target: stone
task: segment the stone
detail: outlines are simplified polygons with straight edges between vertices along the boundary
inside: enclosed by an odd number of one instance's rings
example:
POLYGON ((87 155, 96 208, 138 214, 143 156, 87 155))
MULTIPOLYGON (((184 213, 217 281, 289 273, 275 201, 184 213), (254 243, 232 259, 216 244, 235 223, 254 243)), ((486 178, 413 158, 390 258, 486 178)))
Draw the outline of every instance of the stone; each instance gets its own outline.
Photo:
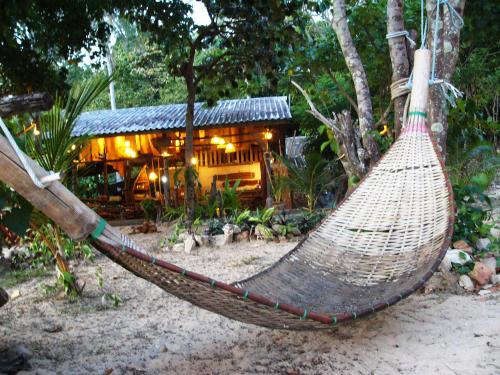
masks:
POLYGON ((474 290, 474 284, 470 277, 466 275, 461 275, 459 279, 459 285, 462 286, 465 290, 472 291, 474 290))
POLYGON ((465 251, 454 249, 449 249, 446 254, 442 261, 441 265, 445 270, 449 271, 452 267, 452 263, 457 263, 462 265, 472 260, 472 259, 469 254, 468 255, 465 251))
POLYGON ((494 274, 496 275, 492 275, 490 279, 492 283, 492 284, 496 285, 500 285, 500 274, 494 274))
POLYGON ((25 246, 17 245, 9 248, 3 247, 1 255, 6 259, 10 259, 14 256, 16 255, 20 255, 24 257, 26 257, 30 255, 28 248, 25 246))
POLYGON ((490 232, 491 236, 497 239, 499 239, 500 237, 500 228, 496 227, 494 227, 490 229, 490 232))
POLYGON ((184 251, 185 246, 184 243, 177 243, 172 246, 172 251, 175 252, 180 252, 184 251))
POLYGON ((231 224, 225 224, 222 229, 224 233, 224 241, 223 245, 225 245, 231 243, 232 243, 233 239, 234 231, 234 226, 231 224))
POLYGON ((233 225, 233 234, 238 234, 242 232, 241 228, 237 225, 233 225))
POLYGON ((217 247, 221 247, 225 245, 226 243, 226 235, 224 234, 218 234, 220 235, 216 235, 212 236, 212 243, 217 247))
POLYGON ((478 293, 478 295, 482 296, 487 295, 492 293, 492 291, 490 290, 480 290, 478 293))
POLYGON ((199 235, 195 234, 195 239, 199 246, 209 246, 210 244, 210 238, 209 236, 205 234, 199 235))
POLYGON ((194 235, 188 235, 184 242, 184 252, 188 254, 190 254, 194 249, 196 246, 196 242, 193 236, 194 235))
POLYGON ((469 274, 470 277, 478 282, 478 284, 483 285, 489 282, 490 279, 493 274, 493 273, 490 268, 486 267, 482 262, 476 262, 474 268, 469 274))
POLYGON ((453 243, 453 249, 461 250, 467 252, 468 254, 472 254, 473 249, 466 241, 462 240, 458 240, 453 243))
POLYGON ((185 241, 188 236, 188 233, 185 231, 181 233, 178 236, 178 240, 181 241, 185 241))
POLYGON ((62 325, 59 324, 54 322, 48 321, 42 328, 43 331, 49 333, 54 333, 61 332, 63 329, 62 325))
POLYGON ((250 236, 249 235, 249 231, 242 231, 242 232, 236 235, 236 241, 248 241, 250 236))
POLYGON ((492 274, 496 274, 497 263, 496 258, 492 257, 487 257, 489 258, 485 258, 481 259, 481 263, 482 263, 488 268, 492 271, 492 274))
POLYGON ((19 289, 15 289, 15 291, 14 289, 10 295, 10 299, 13 300, 20 297, 21 295, 21 293, 19 289))
POLYGON ((476 247, 478 251, 488 250, 489 246, 490 246, 491 242, 488 238, 479 238, 476 243, 476 247))

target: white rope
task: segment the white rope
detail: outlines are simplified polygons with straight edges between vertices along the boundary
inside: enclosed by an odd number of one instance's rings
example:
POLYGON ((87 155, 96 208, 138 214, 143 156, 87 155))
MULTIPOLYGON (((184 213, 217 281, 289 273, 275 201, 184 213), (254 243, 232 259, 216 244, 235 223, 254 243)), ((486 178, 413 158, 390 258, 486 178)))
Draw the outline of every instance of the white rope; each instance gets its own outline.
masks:
POLYGON ((404 36, 409 42, 412 48, 416 46, 416 42, 412 39, 410 38, 409 33, 408 31, 404 30, 403 31, 399 31, 393 32, 386 34, 386 39, 397 38, 395 37, 400 37, 404 36))
POLYGON ((1 118, 0 119, 0 127, 23 166, 35 185, 39 188, 43 189, 52 182, 60 179, 60 174, 51 172, 49 175, 39 178, 35 173, 28 162, 24 154, 20 149, 15 140, 11 134, 9 130, 1 118))

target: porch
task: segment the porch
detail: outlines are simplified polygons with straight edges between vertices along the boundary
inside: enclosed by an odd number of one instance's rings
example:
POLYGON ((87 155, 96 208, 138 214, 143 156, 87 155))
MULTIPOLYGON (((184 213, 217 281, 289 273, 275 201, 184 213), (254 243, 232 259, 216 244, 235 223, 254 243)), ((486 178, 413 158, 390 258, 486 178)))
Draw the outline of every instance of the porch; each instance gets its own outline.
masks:
MULTIPOLYGON (((184 201, 184 166, 185 128, 184 123, 185 105, 167 105, 163 106, 89 112, 82 115, 78 121, 73 135, 91 137, 87 147, 81 151, 79 160, 74 170, 74 188, 87 203, 95 207, 105 218, 130 219, 141 215, 139 204, 143 199, 155 199, 160 205, 181 206, 184 201), (81 187, 88 185, 96 186, 93 194, 83 191, 81 187)), ((195 110, 194 153, 191 163, 197 174, 197 199, 201 200, 215 188, 221 191, 227 179, 231 186, 240 181, 237 191, 241 206, 252 208, 264 206, 266 197, 270 195, 270 187, 267 178, 266 156, 272 151, 283 154, 285 150, 285 134, 290 125, 291 116, 286 97, 270 97, 220 101, 216 107, 206 108, 198 102, 195 110)))

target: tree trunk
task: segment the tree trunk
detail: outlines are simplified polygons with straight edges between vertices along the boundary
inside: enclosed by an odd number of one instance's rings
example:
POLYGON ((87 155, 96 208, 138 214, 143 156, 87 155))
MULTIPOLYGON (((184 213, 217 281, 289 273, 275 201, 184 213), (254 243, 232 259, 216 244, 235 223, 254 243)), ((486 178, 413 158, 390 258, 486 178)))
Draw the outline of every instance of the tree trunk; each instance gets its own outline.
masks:
POLYGON ((187 97, 186 122, 185 154, 185 193, 184 200, 186 217, 188 229, 190 227, 195 218, 195 191, 193 169, 191 161, 193 157, 193 144, 194 122, 194 109, 196 89, 194 82, 194 74, 192 65, 186 70, 185 78, 188 96, 187 97))
POLYGON ((52 107, 53 103, 52 99, 48 93, 34 93, 30 94, 4 97, 0 99, 0 117, 7 117, 16 114, 26 112, 37 112, 41 111, 48 110, 52 107))
MULTIPOLYGON (((435 78, 443 79, 450 82, 454 74, 459 55, 460 29, 453 24, 452 16, 444 4, 440 9, 440 17, 438 25, 436 44, 436 63, 435 78)), ((446 99, 438 86, 434 85, 430 90, 429 121, 433 136, 443 154, 446 155, 446 139, 448 127, 447 114, 448 116, 448 109, 446 99)), ((435 18, 436 0, 428 0, 426 6, 429 29, 428 38, 428 44, 432 50, 434 46, 435 18)), ((465 5, 465 0, 450 0, 449 4, 462 16, 465 5)))
MULTIPOLYGON (((405 35, 388 39, 389 50, 392 68, 392 83, 407 77, 409 76, 409 61, 407 51, 406 40, 405 35)), ((391 33, 405 30, 403 14, 403 0, 388 0, 387 7, 387 32, 391 33)), ((402 127, 404 108, 407 96, 407 94, 394 99, 394 128, 396 137, 398 136, 402 127)))
POLYGON ((365 71, 358 53, 355 47, 349 30, 348 25, 344 0, 335 0, 332 7, 333 13, 332 26, 335 32, 343 53, 348 68, 351 74, 354 84, 357 99, 359 123, 364 148, 367 152, 366 159, 369 159, 370 164, 374 163, 380 158, 380 153, 378 145, 371 132, 374 130, 373 113, 369 88, 365 71))

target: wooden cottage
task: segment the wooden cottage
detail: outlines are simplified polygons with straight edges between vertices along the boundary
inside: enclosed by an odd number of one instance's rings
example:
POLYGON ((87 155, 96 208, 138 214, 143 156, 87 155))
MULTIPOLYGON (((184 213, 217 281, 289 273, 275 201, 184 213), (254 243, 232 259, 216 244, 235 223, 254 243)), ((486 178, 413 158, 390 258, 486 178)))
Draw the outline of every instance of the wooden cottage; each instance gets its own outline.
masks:
MULTIPOLYGON (((183 177, 185 132, 185 104, 94 111, 83 113, 78 119, 73 133, 75 137, 91 137, 88 147, 81 151, 77 175, 98 177, 98 195, 89 200, 90 204, 95 203, 105 208, 106 213, 118 212, 122 218, 133 217, 137 212, 137 203, 146 198, 152 198, 169 205, 182 205, 184 196, 183 177)), ((266 177, 266 156, 271 150, 282 154, 285 149, 285 133, 291 122, 291 111, 286 97, 262 97, 221 101, 214 107, 207 107, 202 103, 195 103, 194 134, 194 156, 191 162, 197 172, 200 187, 198 195, 207 194, 214 183, 219 190, 227 179, 231 185, 240 180, 238 191, 242 205, 250 207, 263 206, 266 198, 270 193, 270 187, 266 177)))

